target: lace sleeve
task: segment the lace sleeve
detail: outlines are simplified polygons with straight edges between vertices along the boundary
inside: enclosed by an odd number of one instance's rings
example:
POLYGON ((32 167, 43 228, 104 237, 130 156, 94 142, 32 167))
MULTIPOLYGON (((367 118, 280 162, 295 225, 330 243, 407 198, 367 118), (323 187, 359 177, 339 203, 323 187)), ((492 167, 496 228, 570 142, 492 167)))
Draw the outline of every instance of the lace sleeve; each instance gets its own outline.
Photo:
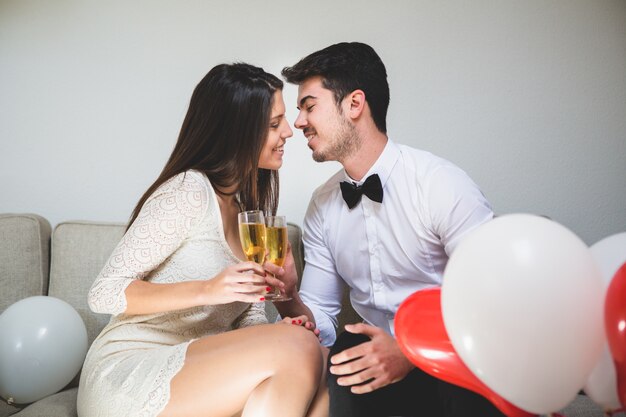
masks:
POLYGON ((264 303, 252 303, 237 319, 233 326, 236 328, 240 328, 252 326, 262 324, 266 324, 268 323, 265 311, 264 303))
POLYGON ((208 194, 200 179, 188 173, 178 175, 169 180, 156 190, 145 203, 136 219, 117 246, 93 284, 88 294, 88 304, 93 312, 108 314, 120 314, 126 310, 125 290, 133 280, 145 278, 179 248, 195 226, 206 213, 208 202, 208 194))

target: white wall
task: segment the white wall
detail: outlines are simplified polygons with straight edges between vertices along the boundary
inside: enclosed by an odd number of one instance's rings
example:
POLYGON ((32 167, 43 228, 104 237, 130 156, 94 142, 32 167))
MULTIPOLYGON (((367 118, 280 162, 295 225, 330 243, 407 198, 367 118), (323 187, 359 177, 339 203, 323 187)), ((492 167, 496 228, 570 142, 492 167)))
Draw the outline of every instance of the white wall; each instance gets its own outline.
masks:
MULTIPOLYGON (((343 40, 359 40, 373 45, 388 67, 392 99, 388 121, 390 136, 396 141, 432 151, 457 163, 480 185, 498 213, 527 212, 546 214, 570 228, 589 244, 626 228, 626 1, 413 1, 355 1, 319 0, 315 2, 277 1, 170 1, 152 0, 70 1, 0 0, 0 212, 35 212, 48 218, 53 225, 68 219, 126 221, 135 202, 160 171, 173 146, 193 88, 211 67, 221 62, 246 61, 278 74, 281 68, 318 49, 343 40)), ((299 130, 287 146, 286 161, 281 173, 281 210, 290 220, 301 223, 311 191, 339 167, 336 163, 314 164, 299 130)), ((288 85, 285 91, 289 120, 294 121, 296 88, 288 85)))

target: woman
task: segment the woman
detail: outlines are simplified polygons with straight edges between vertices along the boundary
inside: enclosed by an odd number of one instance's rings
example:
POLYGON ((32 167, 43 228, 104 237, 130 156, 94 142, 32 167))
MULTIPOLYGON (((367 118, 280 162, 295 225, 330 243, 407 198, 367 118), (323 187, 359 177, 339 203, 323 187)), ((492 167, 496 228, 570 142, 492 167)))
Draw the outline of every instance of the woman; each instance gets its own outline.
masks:
POLYGON ((237 213, 242 210, 258 209, 275 213, 278 200, 278 169, 282 164, 283 146, 292 133, 286 119, 281 80, 259 68, 244 64, 233 64, 214 67, 196 87, 176 145, 161 174, 139 201, 132 215, 127 231, 93 285, 88 296, 90 307, 94 312, 114 314, 110 322, 92 344, 83 368, 78 397, 79 417, 116 417, 233 416, 322 416, 328 414, 324 389, 318 390, 323 369, 323 359, 316 335, 306 317, 287 318, 278 324, 267 325, 262 300, 270 285, 283 285, 254 263, 246 262, 238 236, 237 213))

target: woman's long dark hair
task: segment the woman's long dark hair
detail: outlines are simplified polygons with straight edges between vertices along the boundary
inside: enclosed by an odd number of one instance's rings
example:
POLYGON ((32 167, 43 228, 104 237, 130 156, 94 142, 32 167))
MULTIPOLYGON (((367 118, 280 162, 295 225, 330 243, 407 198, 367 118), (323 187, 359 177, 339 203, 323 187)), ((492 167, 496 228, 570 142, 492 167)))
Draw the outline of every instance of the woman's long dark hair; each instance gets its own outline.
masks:
POLYGON ((210 70, 195 88, 175 147, 160 175, 142 196, 132 213, 128 228, 133 223, 149 196, 166 181, 176 175, 191 169, 198 170, 206 175, 218 193, 227 194, 225 190, 237 184, 238 202, 242 210, 260 210, 275 214, 278 202, 279 184, 277 171, 258 168, 259 157, 268 133, 274 93, 284 87, 282 81, 260 68, 244 63, 218 65, 210 70))

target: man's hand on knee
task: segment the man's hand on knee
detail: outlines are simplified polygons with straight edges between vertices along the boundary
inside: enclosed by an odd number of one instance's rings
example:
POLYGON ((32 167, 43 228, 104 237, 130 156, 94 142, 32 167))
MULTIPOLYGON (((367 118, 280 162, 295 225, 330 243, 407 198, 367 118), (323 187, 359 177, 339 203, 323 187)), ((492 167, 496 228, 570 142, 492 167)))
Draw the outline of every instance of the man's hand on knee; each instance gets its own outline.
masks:
POLYGON ((338 353, 331 357, 330 361, 332 365, 329 370, 333 374, 339 376, 337 383, 342 386, 351 386, 351 392, 358 394, 368 393, 392 383, 402 380, 414 367, 401 351, 395 339, 378 327, 361 323, 344 326, 347 332, 369 336, 371 340, 338 353))

